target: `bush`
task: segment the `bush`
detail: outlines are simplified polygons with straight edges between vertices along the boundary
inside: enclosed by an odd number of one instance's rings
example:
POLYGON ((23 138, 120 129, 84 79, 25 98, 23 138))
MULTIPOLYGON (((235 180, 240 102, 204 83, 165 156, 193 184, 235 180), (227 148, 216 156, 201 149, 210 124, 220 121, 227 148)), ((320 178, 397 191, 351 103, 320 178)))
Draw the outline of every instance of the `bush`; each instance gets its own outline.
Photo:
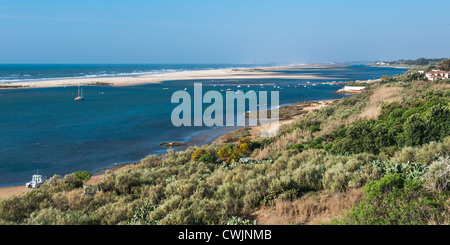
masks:
POLYGON ((236 162, 242 157, 249 155, 252 151, 252 143, 250 139, 250 137, 246 136, 248 137, 241 138, 236 145, 228 145, 221 148, 217 153, 218 157, 222 159, 227 161, 227 163, 231 163, 236 162))
POLYGON ((311 133, 317 132, 320 131, 320 125, 312 125, 308 127, 307 126, 307 130, 311 131, 311 133))
POLYGON ((364 189, 364 196, 360 203, 349 212, 341 219, 332 221, 333 224, 381 225, 415 225, 438 224, 445 224, 449 219, 449 215, 448 211, 449 206, 446 202, 448 196, 433 192, 429 192, 423 188, 423 182, 415 179, 406 180, 399 174, 387 175, 378 181, 369 182, 364 189))
POLYGON ((191 158, 192 161, 198 161, 201 157, 205 155, 210 154, 209 152, 202 148, 198 148, 192 155, 191 158))
POLYGON ((450 164, 449 157, 443 157, 436 161, 432 164, 430 166, 427 173, 424 177, 426 181, 426 187, 434 191, 442 192, 443 191, 448 191, 450 187, 450 164))
POLYGON ((304 148, 305 147, 301 144, 294 144, 289 146, 285 149, 288 150, 299 150, 297 151, 302 152, 304 148))
POLYGON ((339 163, 334 165, 324 173, 323 183, 323 187, 324 189, 328 189, 333 191, 337 191, 341 192, 346 191, 351 175, 349 171, 347 171, 342 163, 339 163))
POLYGON ((78 171, 74 173, 73 174, 74 178, 75 176, 75 180, 84 182, 84 183, 88 181, 89 181, 90 177, 91 179, 92 174, 90 172, 84 171, 78 171))
POLYGON ((322 143, 326 140, 322 137, 318 137, 316 138, 307 144, 307 148, 312 149, 322 149, 323 147, 322 143))
POLYGON ((211 154, 207 154, 202 156, 198 159, 198 162, 208 163, 211 164, 215 162, 215 160, 214 156, 210 155, 211 154))
POLYGON ((417 100, 411 100, 402 104, 395 102, 384 105, 380 114, 377 120, 354 122, 345 128, 331 134, 337 139, 332 143, 327 145, 326 150, 334 154, 357 153, 365 152, 369 153, 378 154, 381 152, 388 152, 391 147, 418 146, 434 141, 441 141, 450 134, 450 110, 447 101, 434 94, 428 95, 423 95, 427 98, 423 101, 417 100))

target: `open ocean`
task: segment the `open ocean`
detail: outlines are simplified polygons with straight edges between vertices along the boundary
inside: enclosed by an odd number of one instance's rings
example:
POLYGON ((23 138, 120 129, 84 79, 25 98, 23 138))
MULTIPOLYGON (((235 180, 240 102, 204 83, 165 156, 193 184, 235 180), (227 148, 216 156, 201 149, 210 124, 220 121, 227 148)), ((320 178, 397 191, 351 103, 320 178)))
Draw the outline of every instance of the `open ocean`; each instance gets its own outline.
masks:
MULTIPOLYGON (((101 86, 83 86, 83 94, 87 101, 73 102, 78 92, 76 87, 17 89, 0 90, 0 186, 20 185, 30 180, 32 175, 39 169, 39 173, 49 177, 55 174, 62 175, 80 170, 94 171, 120 163, 137 161, 150 154, 159 154, 165 152, 168 148, 158 144, 169 141, 180 141, 200 145, 207 143, 221 134, 235 128, 221 127, 174 127, 171 122, 171 112, 178 104, 170 104, 171 95, 176 91, 185 89, 192 94, 194 82, 203 82, 203 93, 209 90, 228 90, 280 91, 280 105, 309 101, 343 97, 343 95, 333 93, 343 86, 314 84, 319 82, 365 80, 379 78, 383 75, 403 74, 407 69, 386 68, 355 65, 356 66, 325 68, 303 68, 286 72, 316 75, 330 79, 317 80, 288 79, 170 81, 154 84, 121 87, 101 86), (269 86, 259 87, 263 83, 272 83, 280 89, 269 86), (252 86, 237 88, 237 84, 252 84, 252 86), (313 85, 308 85, 309 80, 313 85), (301 84, 306 86, 294 86, 301 84)), ((255 67, 250 65, 0 65, 0 83, 8 83, 77 77, 133 76, 147 74, 178 71, 248 67, 255 67)))

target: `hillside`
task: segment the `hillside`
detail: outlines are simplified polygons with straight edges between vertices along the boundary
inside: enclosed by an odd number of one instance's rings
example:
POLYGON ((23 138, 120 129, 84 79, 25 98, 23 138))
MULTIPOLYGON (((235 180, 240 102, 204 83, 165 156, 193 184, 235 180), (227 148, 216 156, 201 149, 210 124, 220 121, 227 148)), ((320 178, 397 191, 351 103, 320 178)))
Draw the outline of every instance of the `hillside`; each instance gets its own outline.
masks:
POLYGON ((449 224, 450 130, 450 80, 430 82, 419 80, 413 73, 401 76, 387 77, 367 88, 361 93, 338 100, 318 110, 303 114, 288 124, 284 124, 275 138, 242 137, 234 144, 217 143, 180 152, 170 151, 162 156, 150 155, 135 165, 131 165, 118 172, 107 172, 103 180, 86 188, 87 195, 83 194, 83 182, 77 175, 53 176, 43 187, 0 202, 0 224, 264 224, 268 223, 287 224, 449 224))

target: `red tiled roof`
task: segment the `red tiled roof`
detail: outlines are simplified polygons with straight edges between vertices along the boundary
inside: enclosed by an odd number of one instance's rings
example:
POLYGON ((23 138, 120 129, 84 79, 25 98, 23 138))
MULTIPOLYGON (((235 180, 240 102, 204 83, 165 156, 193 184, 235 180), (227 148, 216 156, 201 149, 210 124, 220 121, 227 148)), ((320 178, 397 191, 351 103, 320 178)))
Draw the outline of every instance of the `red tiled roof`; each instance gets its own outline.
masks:
POLYGON ((446 73, 450 73, 450 72, 446 71, 433 71, 429 72, 426 72, 426 74, 437 74, 444 73, 445 74, 446 73))

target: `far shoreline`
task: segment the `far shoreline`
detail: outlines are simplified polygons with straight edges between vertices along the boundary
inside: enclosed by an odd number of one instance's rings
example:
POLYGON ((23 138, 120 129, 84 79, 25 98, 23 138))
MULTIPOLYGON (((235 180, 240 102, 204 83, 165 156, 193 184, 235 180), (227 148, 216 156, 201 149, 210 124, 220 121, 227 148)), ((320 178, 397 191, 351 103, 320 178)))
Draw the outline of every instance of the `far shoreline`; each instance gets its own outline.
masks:
POLYGON ((161 73, 136 76, 119 76, 88 78, 75 78, 53 79, 47 79, 35 81, 7 83, 0 83, 0 89, 22 89, 45 88, 80 86, 117 86, 117 87, 160 83, 168 81, 191 80, 210 80, 233 79, 307 79, 311 80, 328 79, 335 79, 328 77, 323 77, 312 75, 307 75, 291 74, 283 72, 293 69, 306 68, 323 68, 337 66, 329 64, 311 64, 307 65, 280 66, 266 67, 236 68, 217 69, 182 71, 161 73))

